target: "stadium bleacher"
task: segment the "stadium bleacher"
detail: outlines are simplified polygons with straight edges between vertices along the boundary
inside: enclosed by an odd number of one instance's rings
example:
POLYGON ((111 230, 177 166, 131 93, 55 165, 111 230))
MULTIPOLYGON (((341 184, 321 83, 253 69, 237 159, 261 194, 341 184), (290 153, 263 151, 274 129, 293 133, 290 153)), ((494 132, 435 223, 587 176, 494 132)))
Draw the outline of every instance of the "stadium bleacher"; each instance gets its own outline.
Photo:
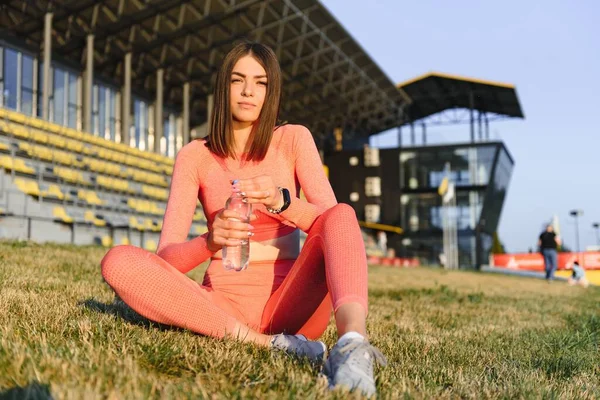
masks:
MULTIPOLYGON (((156 250, 166 204, 174 159, 141 150, 6 109, 0 107, 0 214, 2 221, 0 234, 5 237, 43 241, 70 242, 76 244, 99 244, 107 247, 117 244, 133 244, 151 250, 156 250)), ((199 203, 189 235, 193 237, 206 232, 206 221, 199 203)))

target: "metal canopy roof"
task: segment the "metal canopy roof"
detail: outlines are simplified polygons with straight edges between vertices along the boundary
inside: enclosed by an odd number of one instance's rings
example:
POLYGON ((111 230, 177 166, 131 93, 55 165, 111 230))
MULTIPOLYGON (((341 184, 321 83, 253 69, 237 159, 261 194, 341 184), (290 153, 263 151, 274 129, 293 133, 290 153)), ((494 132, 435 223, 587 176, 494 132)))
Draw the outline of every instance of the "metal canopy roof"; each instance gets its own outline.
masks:
POLYGON ((428 117, 446 110, 456 108, 474 109, 483 112, 487 112, 510 117, 525 118, 514 85, 503 83, 470 78, 436 72, 432 72, 398 84, 399 88, 409 95, 413 102, 406 110, 408 121, 414 121, 428 117))
POLYGON ((349 34, 317 0, 27 0, 10 0, 0 6, 0 27, 5 34, 14 35, 40 49, 43 43, 44 15, 47 11, 53 12, 53 53, 84 66, 86 34, 94 34, 94 69, 96 75, 122 83, 124 53, 132 51, 132 91, 153 96, 156 84, 155 71, 162 67, 165 72, 165 103, 178 107, 182 104, 182 84, 188 80, 191 84, 192 100, 190 114, 191 126, 206 122, 206 97, 211 92, 217 67, 234 40, 248 38, 270 45, 277 53, 283 70, 284 88, 281 118, 290 122, 305 124, 316 134, 329 136, 335 127, 343 127, 348 134, 370 135, 399 125, 399 108, 410 100, 382 71, 349 34))

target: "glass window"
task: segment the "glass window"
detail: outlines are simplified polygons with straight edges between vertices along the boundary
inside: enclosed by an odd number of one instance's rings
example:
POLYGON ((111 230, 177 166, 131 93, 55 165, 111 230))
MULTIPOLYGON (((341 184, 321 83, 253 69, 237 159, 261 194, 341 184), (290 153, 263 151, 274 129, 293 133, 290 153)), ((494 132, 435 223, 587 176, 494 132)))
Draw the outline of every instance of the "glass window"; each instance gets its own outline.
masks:
POLYGON ((166 144, 164 154, 168 156, 169 154, 169 145, 170 127, 168 117, 164 119, 163 128, 163 137, 161 140, 166 144))
POLYGON ((92 120, 92 134, 98 136, 100 131, 99 124, 99 86, 94 84, 92 91, 92 110, 91 114, 92 120))
POLYGON ((446 175, 459 187, 484 185, 488 183, 495 152, 494 146, 470 146, 451 149, 426 148, 421 150, 408 152, 403 152, 400 158, 401 162, 401 186, 409 189, 428 188, 437 188, 446 175), (449 164, 450 172, 446 173, 446 164, 449 164))
POLYGON ((65 86, 66 86, 65 81, 66 76, 65 71, 58 68, 54 68, 54 75, 53 73, 54 80, 53 82, 54 90, 52 98, 53 111, 52 120, 53 122, 64 125, 65 119, 65 97, 66 99, 65 86))
POLYGON ((115 127, 116 123, 115 112, 115 90, 112 88, 99 83, 94 85, 93 102, 93 117, 94 135, 110 140, 115 140, 115 127))
POLYGON ((148 108, 147 103, 143 101, 135 98, 134 103, 134 142, 136 147, 142 150, 145 150, 147 141, 148 133, 148 108))
POLYGON ((21 89, 21 112, 27 115, 33 115, 33 58, 27 55, 22 55, 21 89))
POLYGON ((37 104, 37 114, 39 118, 43 117, 43 90, 44 86, 43 71, 43 62, 39 62, 38 67, 38 82, 37 99, 38 97, 37 104))
POLYGON ((484 230, 492 235, 497 229, 500 216, 502 210, 513 168, 513 164, 503 147, 499 147, 499 155, 493 179, 488 187, 485 199, 485 207, 482 213, 482 218, 481 222, 484 230))
POLYGON ((163 134, 165 139, 166 147, 166 151, 165 155, 170 156, 174 156, 175 150, 175 134, 176 136, 175 127, 175 119, 174 114, 166 113, 166 117, 164 121, 164 130, 163 134))
POLYGON ((77 116, 79 108, 77 102, 77 93, 78 89, 77 80, 77 76, 72 73, 67 73, 68 77, 68 117, 67 124, 70 128, 77 129, 77 116))
POLYGON ((135 146, 138 147, 140 134, 140 104, 141 102, 137 100, 134 100, 134 122, 135 142, 135 146))
POLYGON ((8 108, 16 110, 17 108, 17 99, 18 77, 18 52, 10 48, 6 48, 4 54, 4 100, 3 104, 8 108))
POLYGON ((106 89, 102 85, 98 92, 98 110, 99 114, 98 127, 97 135, 104 138, 106 134, 106 89))
POLYGON ((115 102, 115 91, 109 88, 108 93, 108 114, 107 112, 108 119, 109 139, 114 141, 116 138, 116 125, 115 102))

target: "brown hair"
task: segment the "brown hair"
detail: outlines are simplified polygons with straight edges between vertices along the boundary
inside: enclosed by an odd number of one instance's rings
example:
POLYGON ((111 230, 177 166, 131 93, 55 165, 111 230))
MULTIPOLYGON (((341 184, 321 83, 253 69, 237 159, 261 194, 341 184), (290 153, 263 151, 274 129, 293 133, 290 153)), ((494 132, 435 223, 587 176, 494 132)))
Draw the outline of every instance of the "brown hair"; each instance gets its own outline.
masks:
POLYGON ((256 42, 245 41, 236 45, 227 53, 217 74, 214 92, 214 108, 210 118, 207 145, 210 151, 221 157, 229 157, 236 158, 234 148, 233 119, 230 104, 230 87, 233 68, 237 61, 244 56, 250 55, 265 69, 267 76, 267 89, 264 103, 258 119, 255 123, 250 137, 251 145, 246 159, 259 161, 264 159, 271 141, 274 129, 278 118, 281 95, 281 71, 279 63, 273 50, 266 46, 256 42))

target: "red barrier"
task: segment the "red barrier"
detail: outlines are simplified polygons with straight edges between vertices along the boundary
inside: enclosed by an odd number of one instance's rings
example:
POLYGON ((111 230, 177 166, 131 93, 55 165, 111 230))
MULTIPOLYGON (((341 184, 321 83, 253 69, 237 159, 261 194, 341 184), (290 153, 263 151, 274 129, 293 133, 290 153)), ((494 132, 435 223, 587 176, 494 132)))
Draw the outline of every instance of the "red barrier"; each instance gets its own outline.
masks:
MULTIPOLYGON (((519 253, 515 254, 511 254, 493 255, 491 260, 492 266, 497 267, 512 269, 536 271, 544 271, 544 263, 542 255, 538 253, 519 253)), ((584 252, 580 253, 558 253, 558 269, 572 269, 573 261, 578 260, 585 269, 595 270, 593 269, 600 269, 600 252, 584 252)))

